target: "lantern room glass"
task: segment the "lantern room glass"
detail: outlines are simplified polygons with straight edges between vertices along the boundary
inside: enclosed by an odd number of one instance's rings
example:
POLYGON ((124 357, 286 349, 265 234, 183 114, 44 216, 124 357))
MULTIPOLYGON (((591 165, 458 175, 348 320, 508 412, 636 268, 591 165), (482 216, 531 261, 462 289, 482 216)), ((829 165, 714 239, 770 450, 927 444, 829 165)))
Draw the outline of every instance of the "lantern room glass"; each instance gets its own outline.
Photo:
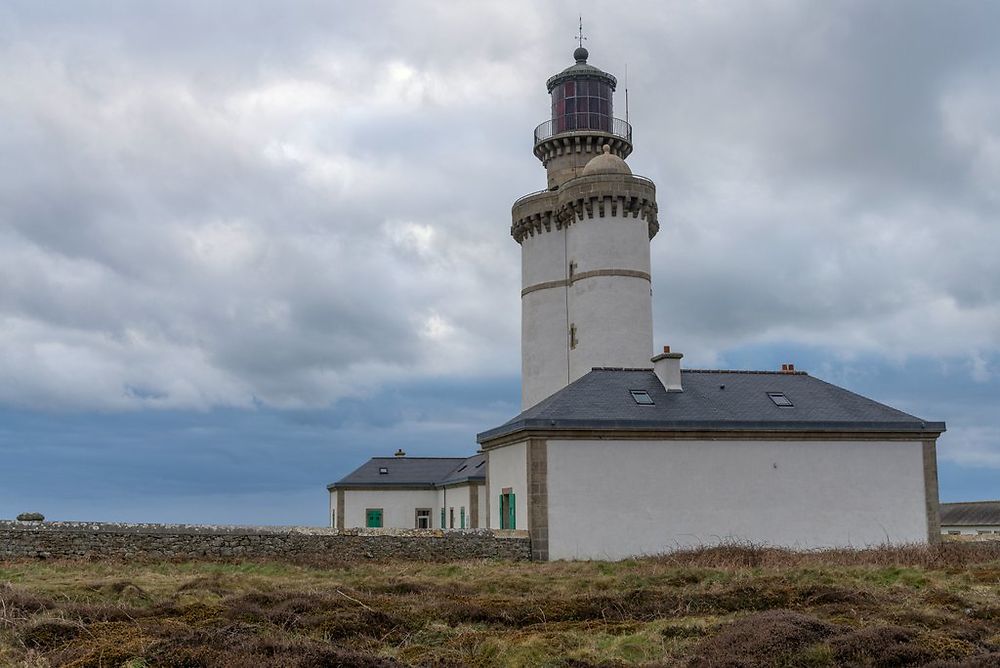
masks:
POLYGON ((612 94, 611 86, 607 82, 595 79, 576 79, 563 82, 552 90, 552 108, 553 132, 558 133, 579 130, 595 130, 611 132, 613 115, 612 94))

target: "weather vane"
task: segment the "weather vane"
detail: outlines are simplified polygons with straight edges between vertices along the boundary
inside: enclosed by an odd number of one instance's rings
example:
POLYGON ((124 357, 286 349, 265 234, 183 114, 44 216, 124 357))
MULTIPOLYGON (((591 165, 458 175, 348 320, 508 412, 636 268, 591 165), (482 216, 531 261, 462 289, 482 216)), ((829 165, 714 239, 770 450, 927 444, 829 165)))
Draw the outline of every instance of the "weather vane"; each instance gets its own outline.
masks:
POLYGON ((582 20, 582 15, 580 15, 579 20, 579 34, 577 38, 581 49, 583 46, 583 41, 588 39, 583 35, 582 20))

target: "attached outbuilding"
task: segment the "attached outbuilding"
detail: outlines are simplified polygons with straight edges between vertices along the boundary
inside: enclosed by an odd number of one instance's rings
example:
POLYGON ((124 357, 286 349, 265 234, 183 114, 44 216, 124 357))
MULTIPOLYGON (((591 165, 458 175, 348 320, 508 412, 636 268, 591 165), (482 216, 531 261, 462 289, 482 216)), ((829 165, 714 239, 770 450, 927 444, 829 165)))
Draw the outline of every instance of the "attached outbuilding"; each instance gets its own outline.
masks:
POLYGON ((486 526, 485 505, 485 457, 482 453, 466 458, 424 457, 409 457, 401 452, 392 457, 375 457, 337 482, 328 484, 331 526, 337 528, 363 528, 472 529, 486 526))
POLYGON ((802 549, 933 542, 939 540, 935 439, 946 429, 942 422, 928 422, 797 371, 769 372, 680 369, 678 353, 656 357, 656 369, 597 368, 499 427, 479 434, 478 440, 488 459, 489 527, 528 529, 535 559, 612 559, 661 553, 682 547, 740 541, 802 549))

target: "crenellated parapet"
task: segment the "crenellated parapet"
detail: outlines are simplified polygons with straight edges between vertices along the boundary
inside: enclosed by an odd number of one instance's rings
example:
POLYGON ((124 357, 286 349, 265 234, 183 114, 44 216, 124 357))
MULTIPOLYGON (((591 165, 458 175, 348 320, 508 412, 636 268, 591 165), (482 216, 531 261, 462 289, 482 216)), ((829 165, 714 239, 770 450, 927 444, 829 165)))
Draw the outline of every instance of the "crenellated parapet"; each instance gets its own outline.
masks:
POLYGON ((648 179, 628 174, 600 174, 591 176, 582 176, 569 181, 560 190, 544 191, 517 200, 512 210, 511 236, 520 244, 525 237, 566 228, 575 222, 587 219, 610 217, 625 217, 640 218, 647 221, 649 238, 653 238, 659 230, 654 183, 648 179))
POLYGON ((596 130, 566 131, 550 136, 539 138, 537 128, 534 152, 546 169, 548 187, 552 189, 561 187, 569 181, 580 176, 584 167, 593 158, 601 154, 603 146, 609 146, 610 153, 624 160, 631 154, 633 147, 630 139, 631 131, 620 130, 618 135, 613 127, 610 131, 596 130))
POLYGON ((553 159, 573 154, 583 156, 592 157, 601 153, 603 144, 610 145, 612 153, 625 160, 632 153, 633 149, 632 143, 628 138, 607 132, 590 130, 571 132, 565 132, 542 138, 538 138, 538 131, 536 128, 536 142, 534 148, 534 154, 546 168, 553 159))

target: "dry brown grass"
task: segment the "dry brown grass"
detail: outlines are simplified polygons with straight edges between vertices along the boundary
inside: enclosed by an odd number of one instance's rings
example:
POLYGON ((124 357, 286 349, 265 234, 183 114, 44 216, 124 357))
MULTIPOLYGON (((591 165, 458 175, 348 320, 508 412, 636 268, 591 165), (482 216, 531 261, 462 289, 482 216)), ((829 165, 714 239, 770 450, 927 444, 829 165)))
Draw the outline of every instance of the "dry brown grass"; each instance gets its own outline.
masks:
POLYGON ((684 551, 659 557, 615 563, 511 563, 479 561, 452 563, 218 563, 0 562, 0 666, 388 666, 401 665, 508 666, 688 665, 693 666, 1000 666, 1000 544, 948 544, 938 547, 804 553, 737 545, 684 551))

